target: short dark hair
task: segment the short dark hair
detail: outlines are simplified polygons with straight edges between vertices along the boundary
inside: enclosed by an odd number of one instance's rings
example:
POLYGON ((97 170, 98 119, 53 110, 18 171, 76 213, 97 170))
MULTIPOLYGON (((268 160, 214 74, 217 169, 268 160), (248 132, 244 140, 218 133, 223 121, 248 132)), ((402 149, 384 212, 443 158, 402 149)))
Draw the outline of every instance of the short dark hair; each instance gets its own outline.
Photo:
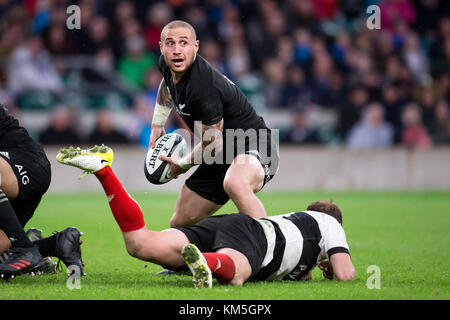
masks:
POLYGON ((196 40, 196 32, 192 25, 187 22, 180 20, 173 20, 164 26, 163 31, 162 29, 160 38, 162 42, 164 40, 163 37, 168 30, 178 28, 186 28, 190 30, 193 36, 194 40, 196 40))
POLYGON ((320 200, 322 201, 317 201, 310 204, 307 208, 307 210, 315 211, 324 213, 329 215, 333 217, 342 225, 343 220, 342 217, 342 213, 339 207, 330 200, 320 200))

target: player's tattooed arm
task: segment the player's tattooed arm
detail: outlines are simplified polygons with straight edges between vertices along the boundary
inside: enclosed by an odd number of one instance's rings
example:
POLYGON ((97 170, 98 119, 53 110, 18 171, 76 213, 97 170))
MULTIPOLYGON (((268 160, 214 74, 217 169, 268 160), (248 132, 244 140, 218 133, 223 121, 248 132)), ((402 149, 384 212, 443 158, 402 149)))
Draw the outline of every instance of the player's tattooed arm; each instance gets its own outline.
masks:
POLYGON ((162 79, 158 89, 157 96, 157 103, 162 106, 164 106, 170 108, 174 107, 174 102, 170 94, 169 89, 164 79, 162 79))
POLYGON ((193 149, 191 153, 183 159, 183 165, 190 166, 203 163, 206 161, 210 164, 213 159, 210 158, 214 156, 223 149, 223 139, 222 135, 224 123, 223 119, 218 122, 218 123, 210 125, 205 125, 200 122, 195 122, 195 132, 201 132, 201 143, 197 144, 193 149), (205 159, 209 157, 209 159, 205 159))
POLYGON ((221 151, 223 147, 223 141, 222 137, 223 127, 223 119, 216 124, 210 125, 202 125, 202 152, 205 148, 210 147, 212 157, 213 155, 214 157, 216 153, 221 151))
POLYGON ((150 138, 149 144, 149 148, 154 148, 157 139, 165 134, 164 126, 166 122, 169 117, 174 105, 174 103, 164 79, 162 79, 159 86, 157 96, 157 102, 154 109, 151 128, 152 128, 150 138))

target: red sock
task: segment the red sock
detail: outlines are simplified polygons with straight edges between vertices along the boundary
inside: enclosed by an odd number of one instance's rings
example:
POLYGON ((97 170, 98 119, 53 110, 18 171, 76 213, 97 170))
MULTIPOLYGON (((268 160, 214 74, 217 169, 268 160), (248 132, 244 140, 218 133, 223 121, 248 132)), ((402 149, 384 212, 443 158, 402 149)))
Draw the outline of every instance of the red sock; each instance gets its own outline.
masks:
POLYGON ((233 260, 227 254, 223 253, 218 253, 215 252, 211 253, 202 253, 206 260, 208 264, 208 266, 211 270, 216 279, 221 283, 229 283, 234 278, 235 272, 235 265, 233 260))
POLYGON ((140 207, 138 204, 128 193, 115 175, 111 167, 107 166, 95 173, 95 175, 102 185, 107 196, 112 213, 122 231, 125 232, 137 230, 145 226, 144 218, 140 207))

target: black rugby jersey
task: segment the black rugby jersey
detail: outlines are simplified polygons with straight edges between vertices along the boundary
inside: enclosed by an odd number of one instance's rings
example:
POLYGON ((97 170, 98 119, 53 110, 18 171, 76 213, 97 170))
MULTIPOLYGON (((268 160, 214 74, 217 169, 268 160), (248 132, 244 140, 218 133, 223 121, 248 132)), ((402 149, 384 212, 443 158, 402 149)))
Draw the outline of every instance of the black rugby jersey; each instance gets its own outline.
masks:
POLYGON ((11 129, 18 128, 19 124, 17 120, 9 114, 3 105, 0 105, 0 139, 5 133, 11 129))
POLYGON ((255 111, 242 91, 230 80, 210 65, 204 58, 197 54, 196 59, 176 85, 172 82, 172 75, 169 68, 166 64, 162 55, 159 57, 159 67, 165 82, 169 89, 172 98, 175 104, 177 113, 181 116, 189 128, 194 132, 194 121, 201 121, 205 125, 211 125, 219 123, 223 118, 224 124, 223 133, 227 129, 241 129, 245 131, 249 129, 267 129, 263 119, 255 111))
POLYGON ((266 218, 256 219, 260 224, 264 231, 267 241, 267 251, 259 271, 251 278, 255 280, 297 280, 305 275, 318 263, 323 260, 327 259, 333 254, 340 252, 350 253, 344 231, 342 227, 335 218, 324 213, 312 211, 306 211, 302 212, 294 212, 286 215, 270 216, 266 218))
POLYGON ((26 146, 27 150, 32 151, 36 151, 43 152, 42 147, 33 140, 29 135, 26 129, 20 126, 18 120, 8 113, 7 109, 2 105, 0 105, 0 151, 5 151, 5 149, 16 148, 22 146, 26 146))

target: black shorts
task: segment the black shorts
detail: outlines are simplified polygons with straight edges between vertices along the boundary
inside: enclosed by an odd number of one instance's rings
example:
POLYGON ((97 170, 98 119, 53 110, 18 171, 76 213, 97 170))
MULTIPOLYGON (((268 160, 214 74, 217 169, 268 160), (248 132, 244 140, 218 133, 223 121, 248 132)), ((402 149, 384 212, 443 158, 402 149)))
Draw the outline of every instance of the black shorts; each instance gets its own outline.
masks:
POLYGON ((228 214, 209 217, 193 226, 187 227, 175 227, 186 235, 190 242, 196 245, 201 252, 214 252, 222 248, 230 248, 238 251, 246 256, 252 269, 252 276, 258 272, 261 266, 267 250, 267 241, 263 230, 259 223, 254 219, 244 214, 240 213, 238 214, 228 214))
POLYGON ((229 139, 226 140, 224 150, 232 149, 233 153, 230 155, 225 152, 219 156, 221 163, 201 164, 189 178, 185 182, 187 187, 202 197, 219 205, 224 205, 230 199, 223 186, 223 182, 227 171, 230 166, 233 159, 240 154, 249 154, 255 156, 260 162, 265 174, 263 186, 272 179, 278 170, 279 164, 279 160, 278 141, 273 141, 271 132, 269 129, 266 134, 259 134, 256 139, 247 140, 239 147, 237 147, 238 143, 229 139))
POLYGON ((12 148, 0 149, 0 156, 8 162, 16 175, 19 187, 19 193, 18 197, 10 202, 22 226, 26 225, 33 215, 43 195, 47 190, 50 184, 51 178, 51 171, 50 164, 44 152, 39 150, 36 145, 30 144, 25 144, 12 148))

